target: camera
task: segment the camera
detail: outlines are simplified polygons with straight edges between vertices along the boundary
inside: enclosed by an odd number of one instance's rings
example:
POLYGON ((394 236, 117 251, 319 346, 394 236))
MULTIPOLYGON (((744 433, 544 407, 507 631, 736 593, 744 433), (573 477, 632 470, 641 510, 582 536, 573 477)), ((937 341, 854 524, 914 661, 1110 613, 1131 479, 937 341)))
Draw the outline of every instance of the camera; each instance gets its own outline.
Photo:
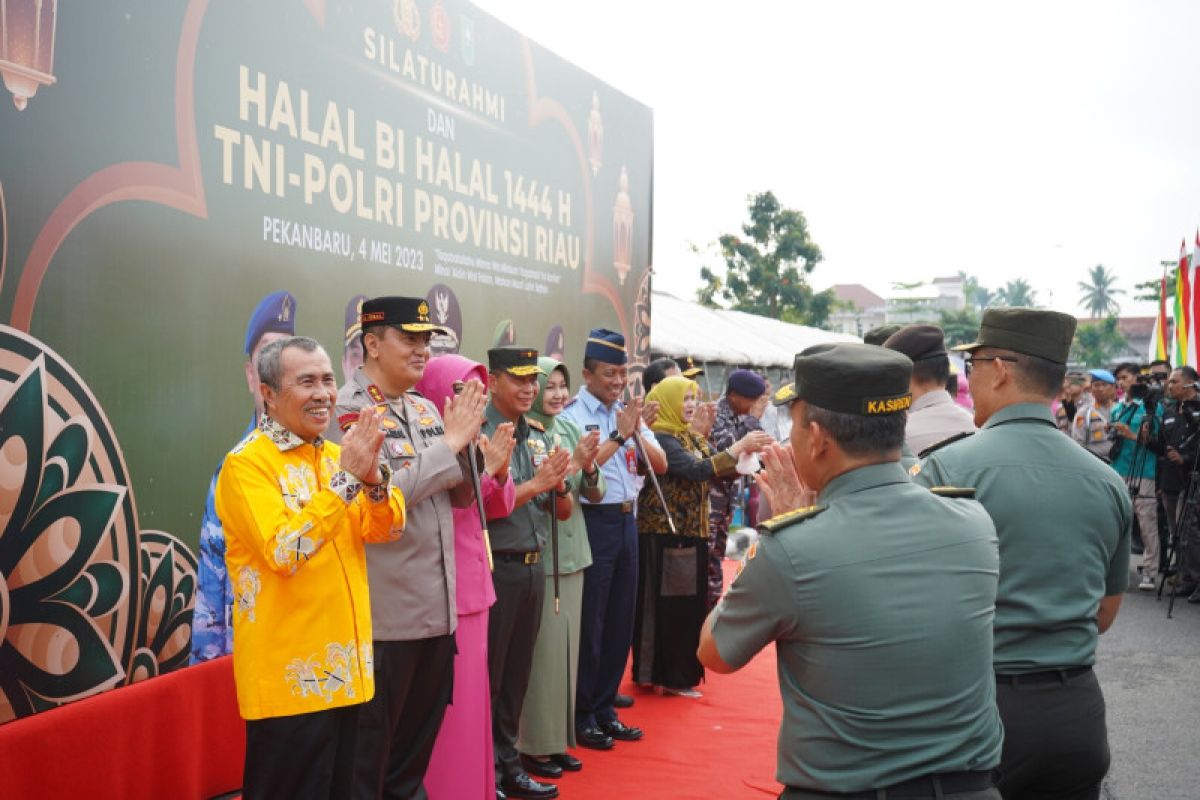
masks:
POLYGON ((1163 400, 1163 386, 1157 375, 1150 373, 1137 375, 1135 381, 1129 388, 1127 393, 1130 400, 1141 401, 1148 409, 1152 408, 1163 400))
POLYGON ((1195 431, 1200 430, 1200 398, 1197 398, 1180 402, 1177 409, 1178 416, 1182 418, 1189 430, 1195 431))

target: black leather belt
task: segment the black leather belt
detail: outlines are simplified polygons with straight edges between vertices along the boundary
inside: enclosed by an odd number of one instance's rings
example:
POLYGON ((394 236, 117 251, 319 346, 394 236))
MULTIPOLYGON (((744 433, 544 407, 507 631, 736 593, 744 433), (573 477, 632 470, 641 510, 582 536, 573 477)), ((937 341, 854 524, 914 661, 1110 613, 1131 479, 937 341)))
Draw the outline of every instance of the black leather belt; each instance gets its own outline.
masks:
POLYGON ((541 551, 521 552, 501 552, 494 551, 493 556, 494 560, 508 562, 522 563, 525 565, 534 565, 539 563, 541 559, 541 551))
POLYGON ((632 500, 628 500, 618 503, 585 503, 581 504, 584 510, 601 510, 618 511, 622 513, 632 513, 636 502, 632 500))
POLYGON ((1058 683, 1064 683, 1070 679, 1092 671, 1092 666, 1082 666, 1080 667, 1063 668, 1019 674, 996 674, 996 682, 1013 686, 1058 683))
MULTIPOLYGON (((789 787, 788 791, 794 791, 798 793, 839 798, 861 798, 865 800, 899 800, 940 797, 945 794, 950 794, 974 791, 982 791, 992 786, 991 773, 982 771, 962 771, 927 775, 878 789, 873 789, 854 792, 842 793, 794 787, 789 787)), ((788 797, 788 792, 784 792, 783 798, 788 797)))

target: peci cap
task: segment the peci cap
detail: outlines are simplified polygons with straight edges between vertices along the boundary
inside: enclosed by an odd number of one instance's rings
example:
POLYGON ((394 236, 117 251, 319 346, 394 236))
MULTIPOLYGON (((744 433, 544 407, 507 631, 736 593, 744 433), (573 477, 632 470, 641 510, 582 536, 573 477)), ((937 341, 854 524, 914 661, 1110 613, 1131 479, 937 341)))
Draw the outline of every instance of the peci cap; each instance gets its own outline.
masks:
POLYGON ((295 314, 296 300, 290 292, 283 290, 268 295, 261 300, 251 315, 247 326, 244 347, 247 356, 252 353, 263 335, 270 332, 275 332, 295 336, 295 314))
POLYGON ((363 303, 368 299, 365 295, 360 294, 351 298, 346 307, 345 314, 345 326, 344 343, 349 344, 357 336, 361 333, 361 328, 360 317, 363 303))
POLYGON ((488 350, 488 361, 489 371, 503 371, 518 377, 540 374, 544 374, 543 370, 538 366, 538 352, 534 349, 509 345, 492 348, 488 350))
POLYGON ((728 390, 751 399, 756 399, 762 396, 766 391, 766 383, 762 376, 749 370, 739 369, 730 373, 727 383, 728 390))
POLYGON ((373 325, 390 325, 411 333, 434 332, 445 332, 445 329, 431 322, 429 304, 423 297, 386 296, 364 300, 360 315, 360 323, 363 328, 373 325))
POLYGON ((916 324, 903 327, 892 335, 883 343, 883 347, 902 353, 914 361, 918 361, 947 356, 943 331, 939 326, 924 324, 916 324))
POLYGON ((597 327, 589 332, 585 348, 585 357, 606 363, 617 365, 625 365, 628 360, 624 336, 617 332, 597 327))
POLYGON ((873 416, 899 413, 911 407, 910 380, 913 361, 900 352, 872 345, 856 343, 827 343, 808 348, 796 356, 794 364, 795 381, 782 387, 773 395, 772 402, 776 405, 786 405, 799 398, 829 411, 862 416, 873 416))
POLYGON ((678 357, 675 360, 682 376, 691 379, 705 374, 704 369, 696 365, 692 356, 678 357))
POLYGON ((993 347, 1042 358, 1057 364, 1066 364, 1077 322, 1074 317, 1064 313, 1047 310, 1020 307, 989 308, 983 314, 979 334, 975 342, 954 347, 954 351, 973 351, 981 347, 993 347))
POLYGON ((889 337, 904 327, 895 323, 878 326, 868 330, 863 336, 864 343, 874 345, 882 345, 889 337))

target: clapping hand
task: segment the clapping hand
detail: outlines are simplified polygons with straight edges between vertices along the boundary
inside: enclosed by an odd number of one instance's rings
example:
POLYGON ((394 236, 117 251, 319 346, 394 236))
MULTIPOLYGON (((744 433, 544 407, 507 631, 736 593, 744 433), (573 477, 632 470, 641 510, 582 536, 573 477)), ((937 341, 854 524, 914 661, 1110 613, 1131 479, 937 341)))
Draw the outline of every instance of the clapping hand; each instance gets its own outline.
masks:
POLYGON ((776 515, 795 510, 811 504, 814 498, 814 493, 805 487, 797 474, 790 446, 771 444, 764 448, 761 455, 765 468, 756 476, 756 482, 771 509, 772 513, 776 515))
POLYGON ((657 418, 660 404, 656 401, 644 402, 641 414, 642 420, 647 427, 652 427, 657 418))
POLYGON ((454 454, 460 452, 478 433, 483 421, 483 414, 486 403, 486 395, 482 383, 475 378, 464 383, 461 392, 447 399, 444 408, 444 440, 454 454))
POLYGON ((539 493, 553 489, 560 491, 564 490, 564 482, 569 470, 571 462, 571 454, 563 448, 554 448, 537 469, 534 478, 538 483, 539 493))
POLYGON ((484 471, 498 481, 503 482, 507 477, 511 455, 515 446, 514 425, 510 421, 498 425, 492 437, 481 435, 480 444, 484 459, 484 471))
POLYGON ((624 438, 632 436, 637 429, 642 409, 642 399, 634 398, 616 414, 616 427, 619 434, 624 438))
POLYGON ((692 431, 701 436, 706 437, 710 434, 715 421, 716 407, 715 403, 703 403, 698 406, 690 424, 692 431))
POLYGON ((359 412, 358 419, 343 436, 340 454, 340 467, 362 482, 371 485, 377 485, 382 482, 382 473, 379 466, 379 457, 385 434, 381 424, 382 415, 373 404, 365 407, 359 412))
POLYGON ((590 474, 594 468, 595 459, 599 448, 599 430, 592 430, 585 434, 578 442, 572 453, 570 471, 574 472, 581 471, 590 474))

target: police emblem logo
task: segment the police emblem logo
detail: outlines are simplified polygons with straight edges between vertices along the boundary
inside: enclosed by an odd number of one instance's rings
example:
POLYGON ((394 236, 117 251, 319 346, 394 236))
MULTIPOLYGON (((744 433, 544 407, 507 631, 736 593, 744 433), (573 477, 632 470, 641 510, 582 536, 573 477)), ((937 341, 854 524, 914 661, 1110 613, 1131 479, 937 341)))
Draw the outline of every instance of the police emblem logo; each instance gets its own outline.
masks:
POLYGON ((292 300, 290 296, 285 294, 282 300, 279 314, 277 318, 278 322, 285 323, 289 322, 292 312, 292 300))
POLYGON ((406 442, 402 442, 402 451, 404 455, 410 456, 415 455, 415 449, 413 445, 409 442, 405 441, 406 442))
POLYGON ((397 421, 388 417, 384 417, 381 421, 382 427, 386 429, 392 429, 390 430, 398 429, 399 425, 397 421))
POLYGON ((429 322, 429 306, 423 299, 418 306, 417 312, 421 322, 429 322))
POLYGON ((430 416, 424 416, 419 418, 418 423, 422 426, 426 427, 431 426, 435 424, 435 419, 430 416))

